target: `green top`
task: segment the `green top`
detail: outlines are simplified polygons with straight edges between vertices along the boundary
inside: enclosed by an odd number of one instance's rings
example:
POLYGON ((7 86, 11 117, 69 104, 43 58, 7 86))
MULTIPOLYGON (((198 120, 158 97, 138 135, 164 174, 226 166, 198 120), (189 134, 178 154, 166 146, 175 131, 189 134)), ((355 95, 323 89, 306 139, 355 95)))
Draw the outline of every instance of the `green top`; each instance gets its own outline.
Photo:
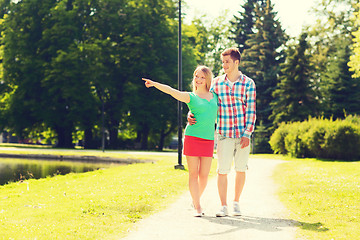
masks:
POLYGON ((196 119, 196 124, 192 125, 187 124, 185 131, 185 135, 190 136, 211 140, 214 140, 215 123, 217 116, 218 103, 218 99, 217 95, 213 92, 213 98, 209 101, 198 96, 194 92, 189 93, 190 97, 190 102, 187 104, 190 110, 194 115, 196 119))

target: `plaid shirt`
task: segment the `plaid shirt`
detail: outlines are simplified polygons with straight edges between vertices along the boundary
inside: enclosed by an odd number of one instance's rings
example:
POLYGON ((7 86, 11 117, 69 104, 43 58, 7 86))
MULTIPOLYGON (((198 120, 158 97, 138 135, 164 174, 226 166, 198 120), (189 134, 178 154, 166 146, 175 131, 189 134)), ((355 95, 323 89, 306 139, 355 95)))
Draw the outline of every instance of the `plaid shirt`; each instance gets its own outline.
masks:
POLYGON ((215 92, 218 96, 218 109, 217 128, 217 132, 224 137, 233 138, 250 137, 254 129, 256 118, 256 89, 254 81, 241 73, 240 78, 236 81, 232 87, 231 86, 225 74, 214 79, 210 91, 215 92))

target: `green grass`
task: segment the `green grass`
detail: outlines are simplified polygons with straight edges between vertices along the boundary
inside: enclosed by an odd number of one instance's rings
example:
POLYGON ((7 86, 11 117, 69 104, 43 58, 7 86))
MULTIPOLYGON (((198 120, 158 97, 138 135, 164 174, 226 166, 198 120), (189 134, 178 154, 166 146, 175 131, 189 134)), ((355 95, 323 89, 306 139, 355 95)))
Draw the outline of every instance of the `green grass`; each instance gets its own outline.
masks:
MULTIPOLYGON (((18 183, 11 183, 0 187, 0 227, 1 239, 118 239, 126 235, 138 220, 163 209, 176 200, 177 196, 187 191, 188 187, 188 172, 174 169, 177 164, 177 156, 160 155, 150 152, 136 156, 127 153, 106 151, 104 154, 100 151, 72 150, 61 151, 52 149, 45 154, 60 154, 102 155, 119 157, 153 159, 153 163, 144 163, 113 167, 85 173, 72 173, 67 175, 51 177, 37 180, 31 179, 18 183)), ((39 154, 43 149, 13 149, 9 148, 4 151, 12 151, 24 154, 28 152, 39 154)), ((216 161, 213 162, 211 176, 215 175, 216 161)), ((186 168, 186 159, 183 159, 183 163, 186 168)))
POLYGON ((137 164, 122 166, 80 174, 72 174, 37 180, 27 180, 22 183, 13 183, 0 187, 0 231, 2 239, 117 239, 122 236, 132 227, 133 223, 146 216, 163 208, 174 200, 176 196, 184 192, 187 188, 187 171, 173 170, 177 159, 160 160, 154 163, 137 164))
MULTIPOLYGON (((104 152, 100 150, 94 150, 72 149, 59 149, 55 148, 32 145, 24 144, 0 144, 1 150, 0 148, 0 153, 13 154, 24 154, 22 155, 31 154, 44 154, 70 156, 68 155, 83 156, 93 156, 102 157, 121 158, 144 159, 154 158, 159 159, 159 157, 154 151, 155 155, 150 152, 144 152, 144 154, 135 155, 127 151, 109 150, 105 150, 104 152)), ((164 159, 162 156, 160 159, 164 159)))
MULTIPOLYGON (((347 239, 359 239, 360 233, 360 162, 338 162, 324 161, 312 159, 293 159, 279 166, 276 170, 274 174, 275 179, 280 186, 279 192, 280 198, 287 208, 292 211, 292 218, 299 223, 298 238, 305 238, 310 240, 347 239)), ((283 159, 290 159, 286 157, 283 159)))
MULTIPOLYGON (((72 174, 37 180, 27 180, 21 183, 13 183, 0 187, 0 231, 2 239, 117 239, 126 235, 127 231, 133 227, 135 222, 162 209, 175 200, 178 195, 187 191, 187 183, 188 175, 187 171, 173 170, 178 161, 176 156, 159 155, 151 153, 135 156, 126 152, 110 151, 103 153, 99 151, 69 150, 58 150, 48 149, 45 154, 67 154, 94 155, 133 158, 154 159, 154 163, 146 163, 115 167, 81 174, 72 174)), ((298 237, 311 240, 344 239, 357 239, 360 234, 358 227, 360 223, 360 162, 334 162, 311 159, 297 159, 271 154, 269 155, 251 155, 251 158, 268 158, 285 160, 284 164, 279 165, 274 174, 275 179, 279 185, 279 195, 281 200, 292 213, 291 218, 298 222, 298 237)), ((45 152, 41 149, 22 149, 22 151, 34 153, 45 152)), ((211 175, 215 176, 216 160, 212 166, 211 175)), ((19 152, 21 150, 9 148, 5 151, 19 152)))

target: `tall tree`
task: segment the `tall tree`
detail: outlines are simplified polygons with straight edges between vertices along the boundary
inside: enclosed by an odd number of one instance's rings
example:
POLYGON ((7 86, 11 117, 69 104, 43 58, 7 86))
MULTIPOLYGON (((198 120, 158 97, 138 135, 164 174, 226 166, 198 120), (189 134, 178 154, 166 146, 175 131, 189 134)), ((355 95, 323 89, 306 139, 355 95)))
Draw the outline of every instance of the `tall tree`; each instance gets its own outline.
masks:
POLYGON ((325 84, 321 85, 323 89, 324 97, 323 99, 325 107, 325 116, 343 119, 348 114, 360 114, 360 78, 352 78, 352 75, 347 64, 351 53, 350 47, 351 43, 351 39, 345 38, 343 36, 339 36, 333 41, 335 49, 329 56, 328 64, 324 73, 322 79, 325 84))
MULTIPOLYGON (((274 100, 272 94, 276 87, 280 73, 280 65, 284 60, 284 53, 281 48, 286 43, 287 37, 284 32, 279 21, 275 18, 277 13, 273 10, 273 5, 270 0, 266 0, 266 5, 261 6, 259 3, 256 3, 256 20, 254 33, 246 44, 250 47, 244 51, 241 67, 243 72, 253 79, 255 81, 257 90, 257 119, 258 123, 262 123, 269 132, 272 123, 269 118, 271 114, 271 102, 274 100)), ((264 150, 265 151, 270 150, 270 147, 264 150)), ((270 132, 267 133, 268 137, 270 136, 270 132)))
POLYGON ((44 123, 57 133, 58 147, 73 147, 72 134, 76 126, 84 119, 93 119, 94 111, 94 98, 90 91, 91 87, 85 76, 87 67, 86 58, 82 46, 87 17, 91 14, 90 5, 81 0, 75 1, 70 0, 56 1, 46 0, 48 1, 22 1, 12 6, 9 16, 5 22, 5 60, 4 64, 5 72, 5 79, 8 85, 13 87, 13 93, 9 101, 8 117, 10 126, 21 136, 32 130, 36 126, 44 123))
MULTIPOLYGON (((353 21, 354 29, 352 33, 353 35, 353 42, 352 49, 353 53, 348 64, 350 67, 350 71, 354 72, 353 77, 356 78, 360 77, 360 10, 356 12, 354 12, 354 19, 353 21)), ((358 9, 360 9, 360 4, 358 4, 358 9)))
POLYGON ((11 3, 11 10, 4 23, 4 59, 3 63, 4 69, 4 83, 12 89, 8 91, 13 93, 8 100, 9 106, 6 112, 6 118, 9 120, 7 126, 11 128, 21 137, 25 129, 30 129, 36 124, 41 122, 44 90, 40 83, 44 76, 44 72, 43 63, 49 61, 49 58, 44 59, 39 53, 43 47, 41 43, 43 32, 43 20, 56 1, 50 0, 45 1, 22 1, 16 4, 11 3))
POLYGON ((110 0, 108 1, 95 1, 91 6, 91 11, 88 24, 86 28, 84 46, 87 57, 88 65, 87 78, 91 85, 93 90, 92 92, 98 101, 95 107, 97 111, 97 121, 88 121, 91 119, 84 119, 82 124, 85 131, 85 143, 89 143, 89 147, 93 146, 93 138, 99 138, 105 130, 109 134, 107 147, 114 149, 121 147, 118 139, 120 124, 121 120, 126 118, 129 108, 126 104, 125 98, 126 98, 125 86, 127 81, 131 81, 132 77, 129 73, 132 64, 135 64, 129 54, 129 50, 130 42, 126 39, 131 39, 128 26, 132 23, 131 14, 128 13, 127 0, 110 0), (100 132, 95 130, 94 125, 97 125, 100 132), (104 118, 104 127, 102 122, 101 118, 104 118))
POLYGON ((255 12, 255 6, 256 2, 259 2, 260 6, 262 6, 264 1, 262 0, 247 0, 242 6, 242 11, 238 11, 238 16, 234 15, 234 19, 230 22, 231 24, 231 32, 234 36, 230 38, 233 39, 236 43, 241 53, 243 53, 245 49, 248 49, 249 47, 246 42, 250 37, 254 32, 254 27, 256 19, 255 12))
POLYGON ((357 0, 347 0, 343 1, 337 0, 330 0, 326 1, 320 1, 314 11, 319 17, 317 20, 309 29, 310 42, 312 42, 312 48, 311 59, 312 63, 315 67, 314 81, 315 81, 322 114, 326 116, 336 116, 340 117, 344 113, 339 113, 339 109, 337 110, 331 106, 337 105, 339 103, 333 103, 330 96, 329 87, 334 86, 333 82, 339 82, 339 74, 335 74, 335 72, 342 72, 341 76, 346 78, 349 74, 349 67, 343 64, 344 59, 343 59, 336 55, 340 54, 347 58, 346 63, 349 57, 348 49, 339 50, 344 47, 344 43, 350 44, 348 40, 352 39, 351 33, 354 29, 354 25, 351 20, 351 16, 358 9, 357 0), (340 39, 344 39, 343 43, 338 42, 340 39), (333 79, 336 75, 337 79, 333 79), (341 70, 338 68, 342 66, 341 70))
POLYGON ((278 127, 281 122, 302 121, 315 114, 316 114, 316 101, 311 82, 312 69, 310 65, 309 56, 309 45, 306 39, 308 34, 304 33, 300 37, 298 44, 293 46, 289 45, 287 52, 287 57, 285 63, 281 64, 281 70, 282 74, 279 80, 281 81, 277 84, 277 88, 273 93, 274 100, 271 102, 272 114, 270 117, 273 121, 274 128, 278 127))
POLYGON ((86 58, 86 54, 83 50, 83 44, 85 40, 85 28, 91 13, 91 9, 86 2, 81 0, 73 1, 68 0, 59 2, 50 9, 51 16, 45 19, 42 43, 50 47, 43 50, 42 55, 48 57, 50 61, 43 64, 45 70, 44 77, 41 82, 45 90, 44 98, 48 100, 44 106, 43 117, 44 122, 50 127, 55 130, 58 136, 58 145, 62 147, 72 147, 72 135, 76 126, 83 122, 83 119, 88 119, 94 121, 96 116, 95 99, 91 92, 91 86, 86 76, 84 69, 88 68, 86 58))
MULTIPOLYGON (((134 64, 127 70, 131 78, 126 87, 128 95, 125 101, 129 108, 129 123, 133 125, 137 133, 137 141, 141 149, 148 149, 150 136, 160 135, 156 133, 167 133, 171 130, 175 129, 177 123, 176 119, 177 105, 176 101, 164 94, 158 93, 153 93, 144 87, 141 77, 148 77, 170 85, 177 88, 177 28, 177 24, 174 20, 176 13, 176 8, 173 1, 165 0, 144 0, 134 2, 134 8, 128 13, 134 21, 129 26, 129 35, 134 37, 128 41, 130 47, 128 53, 129 60, 134 64)), ((190 70, 192 74, 194 66, 190 69, 184 69, 183 78, 188 79, 190 70)), ((186 60, 187 46, 184 46, 184 60, 186 60)), ((197 65, 195 61, 193 65, 197 65)))

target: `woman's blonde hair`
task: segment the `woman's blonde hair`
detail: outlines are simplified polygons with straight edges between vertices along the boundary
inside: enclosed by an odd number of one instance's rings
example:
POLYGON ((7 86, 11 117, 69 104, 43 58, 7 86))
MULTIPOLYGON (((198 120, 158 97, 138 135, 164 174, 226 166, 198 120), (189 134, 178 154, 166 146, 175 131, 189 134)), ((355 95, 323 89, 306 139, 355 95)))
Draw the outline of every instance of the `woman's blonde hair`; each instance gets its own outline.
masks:
POLYGON ((209 91, 211 84, 213 76, 212 72, 208 67, 200 65, 195 70, 193 74, 193 79, 192 83, 193 93, 196 90, 195 81, 194 81, 196 73, 199 71, 202 71, 204 73, 206 82, 206 87, 207 91, 209 91))

